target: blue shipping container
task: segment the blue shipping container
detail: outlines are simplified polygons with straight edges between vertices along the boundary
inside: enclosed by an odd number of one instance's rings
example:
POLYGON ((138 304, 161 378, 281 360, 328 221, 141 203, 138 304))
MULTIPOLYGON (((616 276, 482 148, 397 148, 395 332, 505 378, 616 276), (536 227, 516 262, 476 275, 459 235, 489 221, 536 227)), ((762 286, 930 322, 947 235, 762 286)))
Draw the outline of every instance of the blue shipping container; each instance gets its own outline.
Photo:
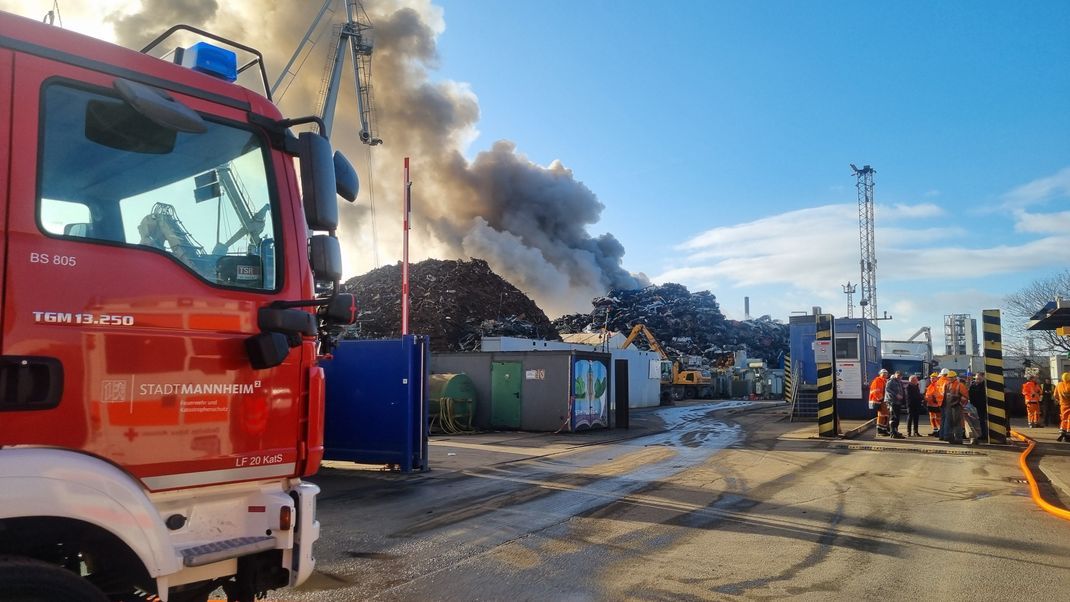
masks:
POLYGON ((341 341, 330 360, 322 362, 326 376, 325 427, 325 459, 351 461, 360 463, 397 465, 404 472, 428 469, 427 431, 429 355, 429 340, 427 336, 407 335, 400 339, 341 341))

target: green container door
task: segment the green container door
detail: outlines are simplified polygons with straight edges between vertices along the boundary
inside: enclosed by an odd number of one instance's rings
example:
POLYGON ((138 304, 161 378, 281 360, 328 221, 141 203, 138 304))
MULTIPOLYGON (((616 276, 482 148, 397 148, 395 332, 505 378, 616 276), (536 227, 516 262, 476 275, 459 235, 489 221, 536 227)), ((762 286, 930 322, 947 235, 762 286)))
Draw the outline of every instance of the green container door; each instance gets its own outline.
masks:
POLYGON ((521 362, 492 362, 491 397, 491 423, 493 427, 514 428, 521 428, 521 362))

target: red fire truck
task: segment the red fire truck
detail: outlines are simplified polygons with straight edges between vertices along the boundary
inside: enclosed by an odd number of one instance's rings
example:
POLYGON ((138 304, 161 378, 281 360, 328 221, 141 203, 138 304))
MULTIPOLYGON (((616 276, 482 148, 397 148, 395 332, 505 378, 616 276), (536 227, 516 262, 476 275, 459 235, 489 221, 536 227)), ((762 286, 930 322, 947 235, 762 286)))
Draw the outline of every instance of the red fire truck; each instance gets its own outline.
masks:
POLYGON ((354 201, 358 180, 350 164, 315 130, 316 117, 285 120, 270 100, 262 58, 237 67, 237 54, 260 57, 255 50, 194 28, 178 26, 139 52, 0 12, 0 203, 2 316, 0 368, 0 600, 205 600, 220 587, 231 600, 251 600, 267 590, 302 583, 315 567, 311 548, 320 533, 315 513, 316 486, 300 480, 316 471, 323 454, 324 373, 316 364, 334 326, 353 321, 353 296, 336 293, 341 275, 337 196, 354 201), (182 28, 206 41, 180 48, 163 61, 145 53, 182 28), (258 65, 265 96, 234 83, 239 73, 258 65))

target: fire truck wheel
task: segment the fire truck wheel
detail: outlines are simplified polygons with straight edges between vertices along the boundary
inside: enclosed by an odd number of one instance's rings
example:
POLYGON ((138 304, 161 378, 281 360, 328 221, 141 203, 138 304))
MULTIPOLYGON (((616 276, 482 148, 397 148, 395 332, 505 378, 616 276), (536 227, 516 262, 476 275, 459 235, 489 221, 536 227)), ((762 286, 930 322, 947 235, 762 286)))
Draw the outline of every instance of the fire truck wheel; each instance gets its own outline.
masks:
POLYGON ((13 556, 0 556, 0 602, 54 602, 67 601, 90 602, 107 602, 107 598, 101 590, 71 571, 56 565, 35 559, 13 556))

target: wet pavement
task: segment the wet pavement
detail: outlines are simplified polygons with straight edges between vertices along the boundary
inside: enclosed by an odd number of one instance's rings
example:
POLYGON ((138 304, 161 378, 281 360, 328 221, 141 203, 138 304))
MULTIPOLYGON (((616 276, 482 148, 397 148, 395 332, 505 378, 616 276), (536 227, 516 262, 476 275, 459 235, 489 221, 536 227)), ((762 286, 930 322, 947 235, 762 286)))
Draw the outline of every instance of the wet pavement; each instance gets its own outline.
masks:
MULTIPOLYGON (((817 440, 815 422, 788 423, 786 405, 780 402, 712 401, 634 411, 631 429, 569 434, 503 432, 431 438, 429 472, 402 474, 331 461, 312 480, 323 488, 318 510, 324 533, 316 548, 317 571, 303 588, 281 592, 273 600, 321 602, 359 600, 616 600, 623 599, 700 600, 745 597, 809 599, 872 599, 908 567, 919 577, 896 586, 896 598, 922 599, 957 596, 980 574, 1006 574, 999 580, 980 583, 968 591, 984 597, 1052 597, 1070 573, 1070 547, 1061 544, 1070 525, 1034 507, 1017 466, 1018 446, 953 446, 925 437, 901 440, 877 439, 863 422, 843 421, 843 431, 858 430, 854 439, 817 440)), ((1043 442, 1037 465, 1051 488, 1070 472, 1059 444, 1043 442)))

